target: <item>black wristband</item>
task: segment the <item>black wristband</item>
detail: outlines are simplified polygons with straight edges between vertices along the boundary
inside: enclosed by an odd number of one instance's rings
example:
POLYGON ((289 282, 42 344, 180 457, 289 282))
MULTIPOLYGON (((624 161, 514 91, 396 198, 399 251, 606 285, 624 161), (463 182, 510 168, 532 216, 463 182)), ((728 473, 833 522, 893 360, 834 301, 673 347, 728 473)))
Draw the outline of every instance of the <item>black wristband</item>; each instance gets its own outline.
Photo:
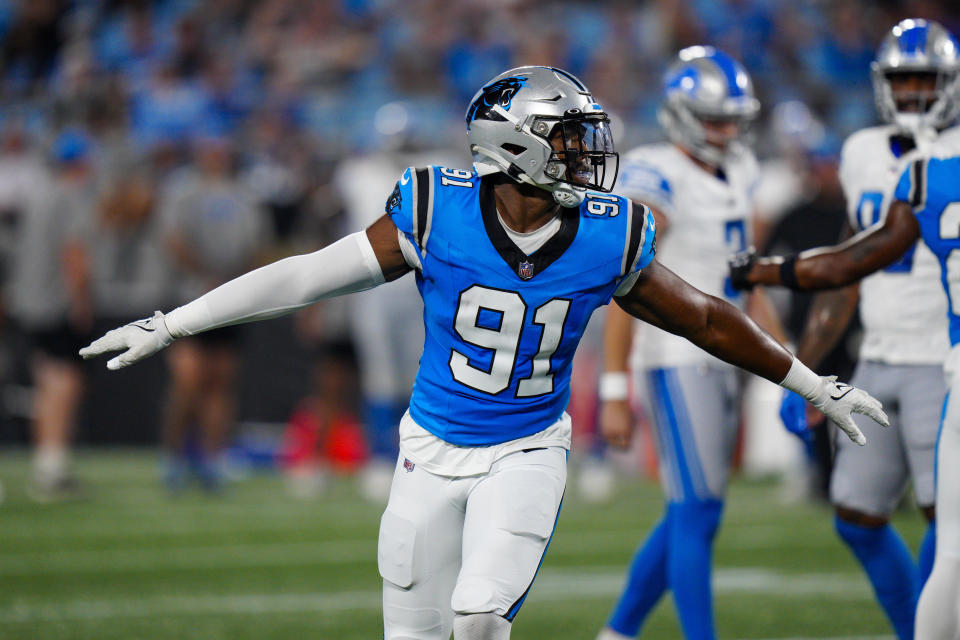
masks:
POLYGON ((797 256, 793 255, 785 258, 781 264, 779 269, 779 273, 781 284, 793 290, 801 291, 796 275, 796 264, 797 256))

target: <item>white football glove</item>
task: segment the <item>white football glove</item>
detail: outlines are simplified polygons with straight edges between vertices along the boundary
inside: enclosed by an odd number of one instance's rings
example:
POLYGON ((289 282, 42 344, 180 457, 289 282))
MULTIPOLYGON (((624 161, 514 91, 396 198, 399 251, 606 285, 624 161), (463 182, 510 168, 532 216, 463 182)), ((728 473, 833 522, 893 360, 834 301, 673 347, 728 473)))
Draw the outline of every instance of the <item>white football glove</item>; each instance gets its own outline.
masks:
POLYGON ((848 435, 853 442, 863 446, 866 442, 866 438, 851 418, 851 413, 860 413, 866 415, 884 427, 889 427, 889 419, 882 409, 881 403, 864 391, 844 383, 837 382, 837 376, 820 377, 820 388, 816 397, 809 399, 811 403, 848 435))
POLYGON ((173 342, 173 338, 168 330, 164 321, 164 314, 160 311, 156 311, 153 317, 138 320, 110 331, 78 352, 85 360, 109 352, 123 350, 121 354, 107 361, 107 369, 115 370, 133 364, 159 351, 173 342))

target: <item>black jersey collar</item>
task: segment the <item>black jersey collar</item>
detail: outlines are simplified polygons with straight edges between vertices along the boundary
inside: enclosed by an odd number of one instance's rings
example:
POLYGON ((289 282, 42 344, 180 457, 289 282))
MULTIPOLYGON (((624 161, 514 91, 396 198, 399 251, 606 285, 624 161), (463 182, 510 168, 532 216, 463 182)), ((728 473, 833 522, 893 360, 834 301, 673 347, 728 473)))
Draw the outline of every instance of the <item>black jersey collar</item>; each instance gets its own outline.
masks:
POLYGON ((480 209, 486 231, 491 242, 501 257, 516 275, 523 280, 529 280, 542 271, 555 261, 569 248, 577 234, 580 220, 579 208, 564 208, 560 209, 561 221, 560 229, 542 246, 530 256, 526 255, 510 238, 499 221, 495 202, 493 181, 485 177, 481 182, 479 193, 480 209))

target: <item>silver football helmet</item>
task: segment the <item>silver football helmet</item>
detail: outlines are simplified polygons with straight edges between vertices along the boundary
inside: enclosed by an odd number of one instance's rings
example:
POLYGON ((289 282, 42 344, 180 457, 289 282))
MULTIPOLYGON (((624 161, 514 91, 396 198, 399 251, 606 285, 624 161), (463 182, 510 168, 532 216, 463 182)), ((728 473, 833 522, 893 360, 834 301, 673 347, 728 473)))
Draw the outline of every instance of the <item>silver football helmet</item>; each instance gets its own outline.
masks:
POLYGON ((875 61, 871 65, 871 74, 878 113, 884 121, 895 124, 906 133, 915 134, 925 129, 943 129, 955 119, 960 109, 960 47, 954 37, 937 22, 920 19, 905 19, 892 28, 880 45, 875 61), (930 74, 936 79, 933 92, 894 92, 891 82, 891 76, 910 73, 930 74))
POLYGON ((588 189, 610 192, 615 182, 618 166, 618 155, 615 151, 608 116, 594 100, 589 90, 574 76, 555 67, 527 66, 509 70, 495 77, 476 93, 466 113, 467 135, 475 166, 480 176, 502 171, 516 181, 526 183, 551 192, 558 203, 566 207, 578 206, 588 189))
POLYGON ((658 113, 658 119, 671 140, 708 164, 721 166, 729 155, 742 151, 751 123, 759 113, 760 104, 755 96, 752 81, 742 65, 724 52, 708 46, 691 46, 680 51, 677 60, 667 71, 663 79, 664 98, 658 113), (734 124, 732 134, 716 134, 704 122, 734 124))

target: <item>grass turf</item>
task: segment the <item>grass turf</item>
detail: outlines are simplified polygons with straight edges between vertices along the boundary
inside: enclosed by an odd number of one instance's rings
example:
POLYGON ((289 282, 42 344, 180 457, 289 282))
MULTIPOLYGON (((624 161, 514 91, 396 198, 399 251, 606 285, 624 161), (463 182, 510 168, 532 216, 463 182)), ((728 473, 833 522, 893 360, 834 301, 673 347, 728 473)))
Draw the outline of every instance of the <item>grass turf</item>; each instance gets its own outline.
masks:
MULTIPOLYGON (((256 475, 230 486, 221 498, 193 492, 170 498, 157 483, 156 456, 143 452, 81 452, 77 467, 91 494, 84 502, 43 505, 32 503, 23 492, 29 469, 25 452, 0 454, 0 477, 7 495, 0 509, 0 639, 228 639, 313 638, 345 640, 382 637, 375 541, 381 508, 361 501, 351 478, 335 479, 321 497, 306 501, 289 495, 279 475, 256 475)), ((715 585, 718 634, 725 639, 885 637, 891 633, 858 566, 833 534, 829 509, 820 505, 782 503, 776 483, 738 480, 733 484, 715 554, 715 585)), ((570 487, 543 569, 514 625, 513 638, 594 639, 620 589, 624 570, 636 546, 659 516, 662 504, 656 485, 623 477, 612 502, 602 505, 585 504, 570 487)), ((645 627, 644 638, 679 638, 672 602, 665 597, 645 627)), ((895 520, 914 549, 923 530, 921 518, 913 512, 898 515, 895 520)))

